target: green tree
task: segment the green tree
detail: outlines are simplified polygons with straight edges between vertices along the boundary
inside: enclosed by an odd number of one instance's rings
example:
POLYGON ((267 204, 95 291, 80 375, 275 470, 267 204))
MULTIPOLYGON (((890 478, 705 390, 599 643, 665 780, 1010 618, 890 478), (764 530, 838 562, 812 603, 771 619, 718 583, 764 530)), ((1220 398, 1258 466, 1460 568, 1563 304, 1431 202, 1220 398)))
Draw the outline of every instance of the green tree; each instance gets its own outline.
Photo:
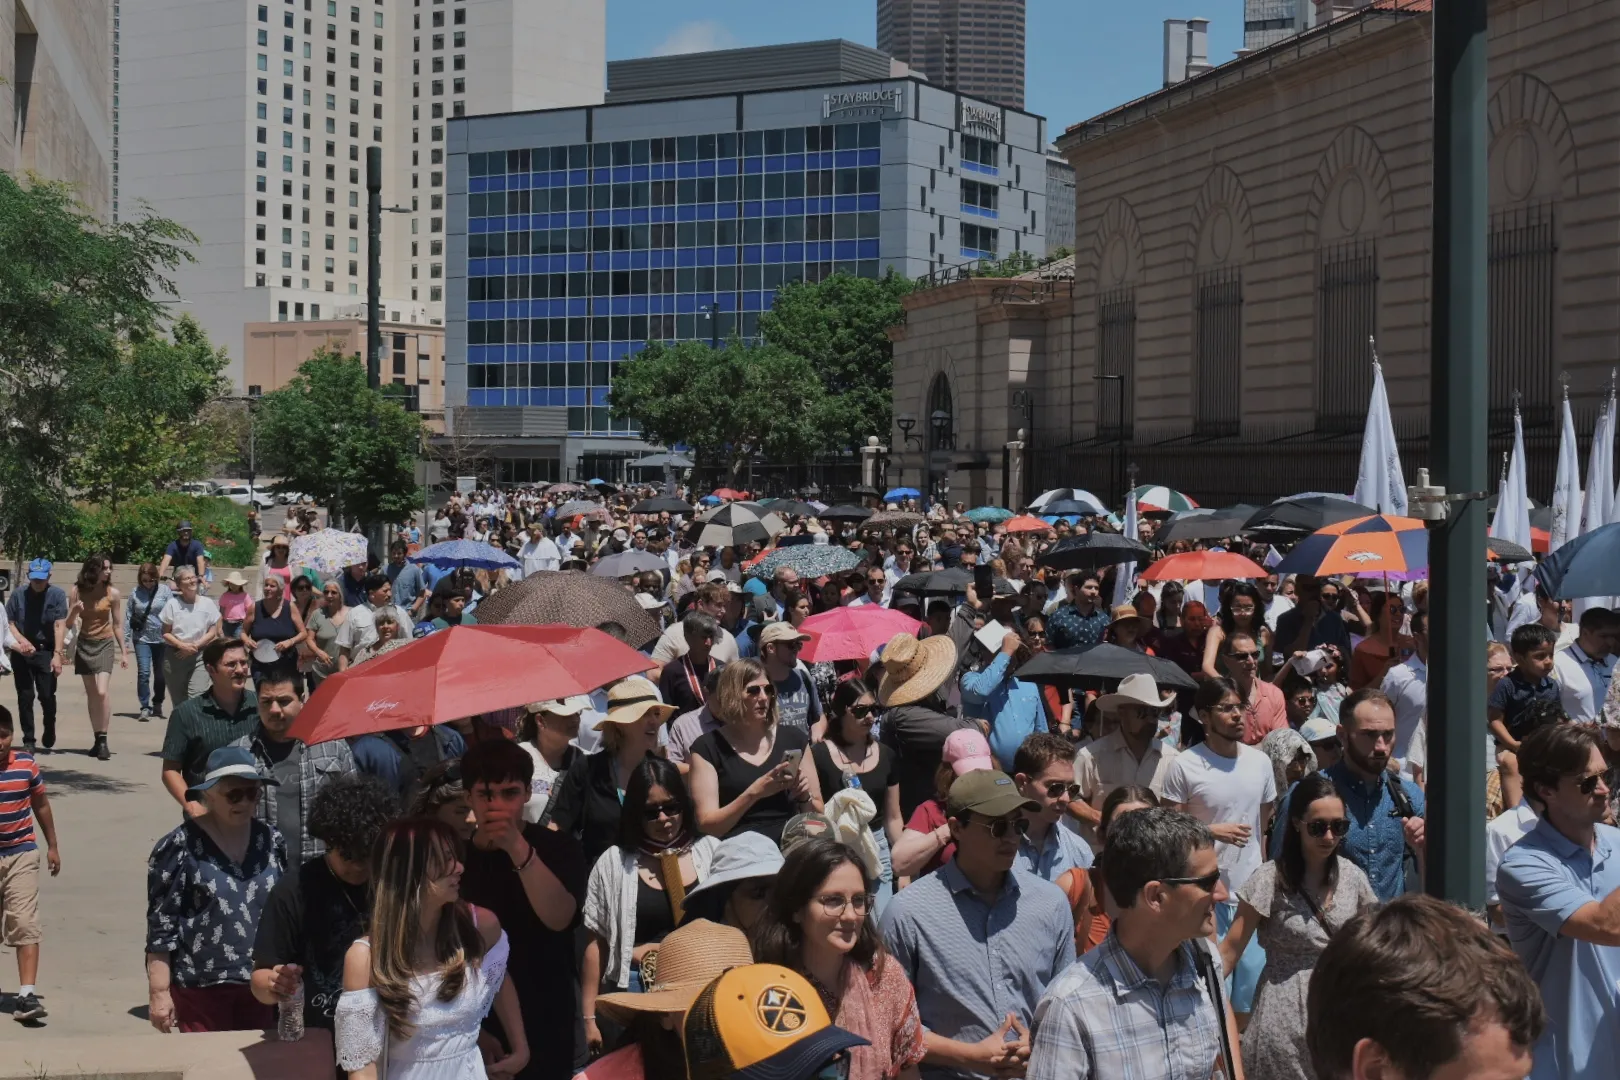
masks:
POLYGON ((808 360, 827 393, 826 407, 817 420, 825 429, 825 443, 830 449, 860 446, 868 435, 885 435, 891 428, 893 345, 886 332, 905 320, 902 298, 914 288, 914 282, 891 271, 884 278, 874 280, 838 273, 818 283, 794 283, 777 291, 772 309, 760 316, 759 331, 764 342, 808 360))
POLYGON ((667 447, 686 446, 700 463, 724 466, 733 485, 740 483, 749 458, 760 451, 777 461, 803 460, 825 447, 822 418, 827 409, 826 393, 811 363, 801 356, 771 345, 747 347, 735 338, 718 350, 692 340, 670 345, 654 342, 632 359, 620 364, 608 397, 614 418, 635 420, 646 437, 667 447))
POLYGON ((91 434, 70 468, 70 485, 85 498, 115 506, 132 497, 204 477, 215 463, 233 452, 231 430, 218 422, 209 407, 230 388, 224 373, 229 360, 224 349, 213 347, 201 327, 187 315, 176 322, 170 335, 155 334, 129 342, 103 382, 99 393, 106 410, 101 423, 91 434))
POLYGON ((395 519, 416 509, 418 492, 414 480, 414 464, 423 438, 421 421, 383 393, 367 387, 366 370, 358 356, 322 350, 301 365, 296 376, 285 387, 262 396, 257 407, 257 441, 261 471, 280 474, 284 484, 332 508, 339 518, 371 523, 395 519))
POLYGON ((175 295, 171 274, 191 257, 187 248, 197 238, 177 223, 145 213, 115 224, 101 221, 78 202, 69 186, 36 180, 26 183, 0 172, 0 543, 16 554, 42 547, 74 521, 69 495, 74 463, 107 423, 115 404, 107 399, 129 355, 130 343, 157 338, 167 317, 161 298, 175 295))

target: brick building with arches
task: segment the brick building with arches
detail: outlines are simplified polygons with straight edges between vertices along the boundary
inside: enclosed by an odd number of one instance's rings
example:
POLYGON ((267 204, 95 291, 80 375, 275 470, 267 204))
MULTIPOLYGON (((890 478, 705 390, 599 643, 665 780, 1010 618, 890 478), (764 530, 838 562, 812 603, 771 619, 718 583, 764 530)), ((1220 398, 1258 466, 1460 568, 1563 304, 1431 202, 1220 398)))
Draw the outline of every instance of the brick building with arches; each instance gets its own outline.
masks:
MULTIPOLYGON (((895 413, 919 418, 910 438, 892 435, 910 483, 928 466, 949 476, 953 498, 1019 501, 1020 490, 1003 491, 1008 445, 1026 436, 1028 488, 1077 485, 1118 496, 1129 462, 1145 482, 1164 483, 1215 503, 1353 486, 1376 341, 1409 473, 1426 459, 1431 287, 1431 0, 1337 1, 1337 18, 1067 129, 1057 144, 1076 171, 1077 247, 1074 261, 1021 279, 957 281, 908 298, 908 324, 895 332, 895 413), (948 379, 954 402, 949 453, 927 447, 926 399, 939 376, 948 379)), ((1489 57, 1489 393, 1493 449, 1506 444, 1516 401, 1526 420, 1533 494, 1543 499, 1551 486, 1558 398, 1567 384, 1583 439, 1589 434, 1620 354, 1620 27, 1608 0, 1491 0, 1489 57)))

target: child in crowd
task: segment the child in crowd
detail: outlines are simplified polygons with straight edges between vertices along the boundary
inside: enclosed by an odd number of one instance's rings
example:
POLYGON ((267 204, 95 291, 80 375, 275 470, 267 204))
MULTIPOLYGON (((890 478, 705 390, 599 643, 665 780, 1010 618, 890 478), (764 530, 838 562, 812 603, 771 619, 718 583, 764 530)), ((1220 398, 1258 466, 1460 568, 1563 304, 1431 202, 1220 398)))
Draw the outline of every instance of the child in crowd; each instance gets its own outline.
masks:
POLYGON ((1504 807, 1512 808, 1518 805, 1522 791, 1516 756, 1521 740, 1530 730, 1528 722, 1530 707, 1536 701, 1560 701, 1559 683, 1552 676, 1557 633, 1540 623, 1529 623, 1514 629, 1509 646, 1516 667, 1497 683, 1487 702, 1487 715, 1491 733, 1495 736, 1504 807))
POLYGON ((60 851, 52 813, 40 772, 31 752, 12 749, 13 718, 9 710, 0 705, 0 925, 4 932, 4 944, 16 950, 20 986, 12 1001, 11 1017, 21 1023, 41 1020, 47 1015, 36 993, 41 928, 38 899, 41 856, 35 832, 35 821, 49 850, 46 859, 52 877, 60 873, 60 851))
POLYGON ((225 579, 226 590, 220 595, 218 604, 221 615, 221 630, 224 637, 232 639, 240 637, 241 627, 248 609, 254 603, 245 590, 246 580, 239 571, 232 571, 225 579))

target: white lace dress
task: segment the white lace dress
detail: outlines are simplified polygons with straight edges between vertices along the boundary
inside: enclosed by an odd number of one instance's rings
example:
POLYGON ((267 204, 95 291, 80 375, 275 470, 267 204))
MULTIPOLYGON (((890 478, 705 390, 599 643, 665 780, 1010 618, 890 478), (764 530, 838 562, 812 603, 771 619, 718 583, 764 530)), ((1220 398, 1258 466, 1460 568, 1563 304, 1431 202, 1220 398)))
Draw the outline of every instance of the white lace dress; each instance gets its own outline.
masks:
MULTIPOLYGON (((417 975, 412 982, 418 1004, 413 1035, 408 1040, 389 1043, 385 1080, 486 1080, 487 1075, 477 1044, 481 1022, 488 1014, 505 979, 509 956, 509 940, 504 932, 476 968, 471 969, 460 995, 448 1002, 438 1001, 439 975, 417 975)), ((347 1071, 355 1071, 382 1058, 387 1021, 373 989, 342 992, 335 1011, 336 1065, 347 1071)))

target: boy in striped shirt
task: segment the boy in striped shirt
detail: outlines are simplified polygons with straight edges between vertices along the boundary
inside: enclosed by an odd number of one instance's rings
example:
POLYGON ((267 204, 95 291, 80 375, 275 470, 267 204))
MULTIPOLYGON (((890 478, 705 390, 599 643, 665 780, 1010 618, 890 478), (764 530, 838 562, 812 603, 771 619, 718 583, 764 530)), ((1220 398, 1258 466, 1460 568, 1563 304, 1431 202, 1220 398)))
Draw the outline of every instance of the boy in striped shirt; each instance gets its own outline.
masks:
POLYGON ((12 750, 13 718, 9 710, 0 705, 0 933, 6 945, 16 948, 20 986, 13 1003, 12 1017, 19 1022, 36 1021, 47 1016, 35 991, 41 934, 38 912, 39 854, 35 833, 35 819, 48 846, 47 862, 52 877, 60 873, 60 855, 53 817, 40 772, 31 752, 12 750))

